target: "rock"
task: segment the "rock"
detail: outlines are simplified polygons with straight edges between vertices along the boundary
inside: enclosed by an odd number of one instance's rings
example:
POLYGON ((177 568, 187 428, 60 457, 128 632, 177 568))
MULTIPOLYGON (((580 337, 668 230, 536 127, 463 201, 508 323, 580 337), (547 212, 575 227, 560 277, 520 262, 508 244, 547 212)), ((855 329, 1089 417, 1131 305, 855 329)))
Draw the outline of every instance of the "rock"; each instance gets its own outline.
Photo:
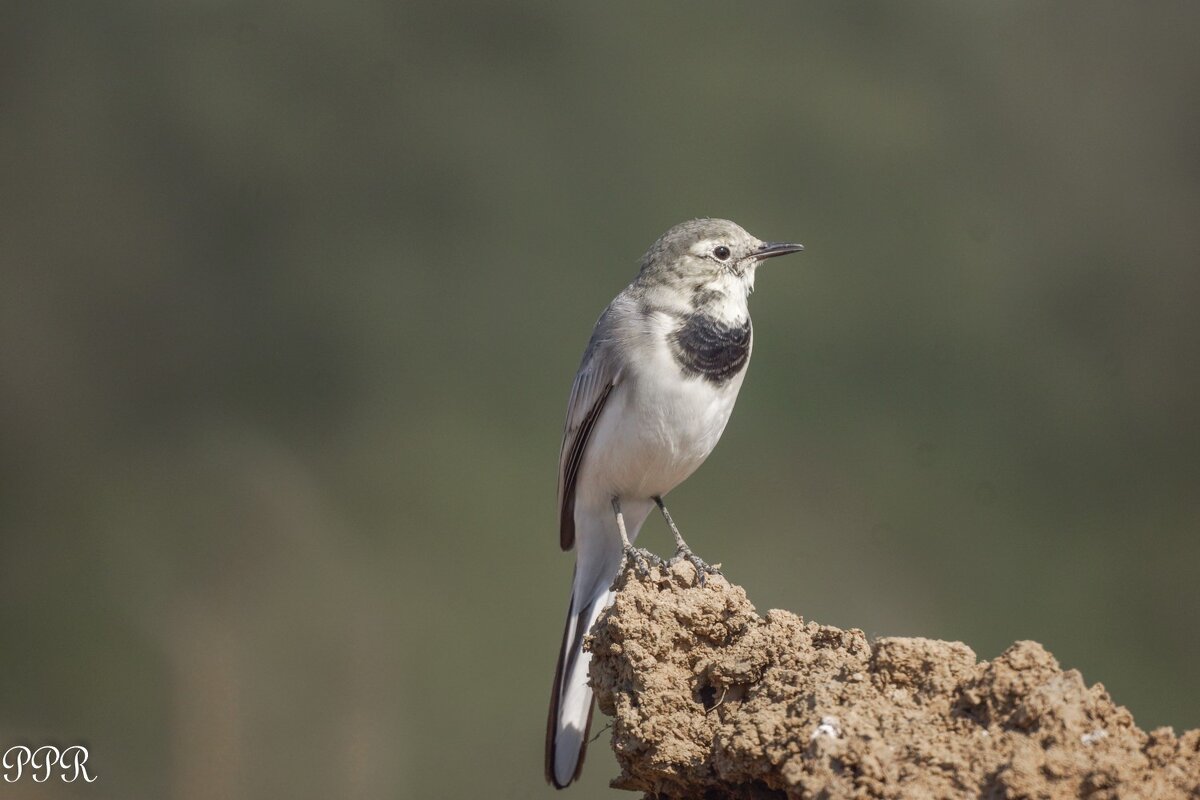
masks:
POLYGON ((615 601, 593 630, 591 676, 600 710, 613 718, 613 748, 622 771, 613 787, 643 792, 647 798, 870 798, 1113 799, 1169 800, 1200 797, 1200 730, 1177 737, 1167 728, 1144 734, 1099 684, 1088 687, 1077 670, 1062 671, 1052 655, 1036 642, 1017 642, 992 662, 982 662, 962 643, 913 638, 889 638, 870 643, 862 632, 819 625, 782 610, 759 616, 743 589, 713 575, 701 585, 689 563, 653 568, 647 576, 628 569, 619 579, 615 601))

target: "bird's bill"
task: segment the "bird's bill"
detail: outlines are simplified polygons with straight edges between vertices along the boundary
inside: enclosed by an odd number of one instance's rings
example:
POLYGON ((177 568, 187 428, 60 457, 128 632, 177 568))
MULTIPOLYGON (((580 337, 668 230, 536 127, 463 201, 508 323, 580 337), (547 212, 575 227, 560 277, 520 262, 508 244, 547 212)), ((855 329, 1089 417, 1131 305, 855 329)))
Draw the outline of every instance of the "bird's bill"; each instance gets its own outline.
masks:
POLYGON ((796 243, 770 242, 765 242, 751 256, 758 260, 799 252, 804 250, 803 245, 796 243))

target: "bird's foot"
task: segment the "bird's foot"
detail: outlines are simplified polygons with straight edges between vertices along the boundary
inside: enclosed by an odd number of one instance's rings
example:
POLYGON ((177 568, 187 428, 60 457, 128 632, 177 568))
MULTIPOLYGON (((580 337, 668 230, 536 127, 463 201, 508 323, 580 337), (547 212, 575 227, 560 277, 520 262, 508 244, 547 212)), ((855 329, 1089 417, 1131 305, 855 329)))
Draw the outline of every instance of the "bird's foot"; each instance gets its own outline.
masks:
POLYGON ((633 566, 642 577, 648 575, 650 571, 650 565, 661 566, 665 563, 663 559, 647 550, 635 547, 631 544, 626 544, 623 549, 624 567, 633 566))
POLYGON ((722 575, 719 565, 710 565, 685 546, 677 549, 670 563, 676 563, 682 560, 689 561, 695 568, 698 577, 699 585, 704 586, 707 575, 722 575))

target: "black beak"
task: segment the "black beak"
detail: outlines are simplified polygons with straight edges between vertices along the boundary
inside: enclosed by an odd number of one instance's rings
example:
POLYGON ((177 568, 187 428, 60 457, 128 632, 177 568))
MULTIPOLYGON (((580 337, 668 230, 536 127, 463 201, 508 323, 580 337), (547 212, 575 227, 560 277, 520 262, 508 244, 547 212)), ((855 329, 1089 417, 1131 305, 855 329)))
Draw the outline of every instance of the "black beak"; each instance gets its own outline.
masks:
POLYGON ((752 254, 752 257, 758 260, 799 252, 804 250, 803 245, 796 243, 766 242, 761 245, 759 249, 752 254))

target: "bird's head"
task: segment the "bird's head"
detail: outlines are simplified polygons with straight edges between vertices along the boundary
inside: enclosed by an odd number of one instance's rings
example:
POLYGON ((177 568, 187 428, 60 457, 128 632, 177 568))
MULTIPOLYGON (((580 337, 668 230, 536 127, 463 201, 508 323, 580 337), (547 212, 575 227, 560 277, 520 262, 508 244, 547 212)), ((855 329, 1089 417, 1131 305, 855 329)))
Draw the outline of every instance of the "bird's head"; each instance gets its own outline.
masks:
POLYGON ((752 291, 756 267, 767 258, 798 252, 804 249, 800 244, 762 241, 730 220, 703 218, 692 220, 676 225, 663 234, 646 253, 641 264, 641 276, 652 281, 694 288, 705 286, 718 290, 740 288, 746 292, 752 291))

